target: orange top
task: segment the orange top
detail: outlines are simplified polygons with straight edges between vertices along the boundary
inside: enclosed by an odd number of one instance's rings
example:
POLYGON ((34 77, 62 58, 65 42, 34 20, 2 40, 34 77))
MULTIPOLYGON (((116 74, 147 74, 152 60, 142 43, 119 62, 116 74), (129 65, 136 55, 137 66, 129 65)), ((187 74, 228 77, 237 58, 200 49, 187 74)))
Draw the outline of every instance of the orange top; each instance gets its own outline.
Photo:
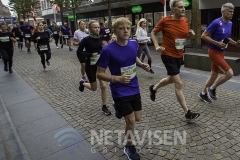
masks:
POLYGON ((179 19, 181 20, 174 20, 171 15, 161 19, 154 28, 155 33, 156 32, 158 32, 162 31, 163 37, 162 46, 166 49, 160 53, 163 55, 165 55, 170 56, 176 58, 180 58, 183 56, 184 48, 185 41, 187 37, 189 29, 188 26, 188 22, 187 18, 183 17, 179 19))

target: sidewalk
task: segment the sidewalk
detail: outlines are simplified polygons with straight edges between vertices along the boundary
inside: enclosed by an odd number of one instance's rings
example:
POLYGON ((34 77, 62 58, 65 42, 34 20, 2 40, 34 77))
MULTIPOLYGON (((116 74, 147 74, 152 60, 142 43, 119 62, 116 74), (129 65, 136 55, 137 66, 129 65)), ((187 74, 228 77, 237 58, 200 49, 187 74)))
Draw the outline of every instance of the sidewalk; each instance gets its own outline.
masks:
POLYGON ((12 74, 3 71, 3 62, 0 60, 0 136, 0 160, 39 160, 37 159, 49 160, 60 159, 65 160, 84 159, 88 160, 97 159, 105 159, 97 152, 93 154, 91 151, 92 146, 85 139, 85 135, 78 130, 76 130, 61 116, 36 92, 20 77, 16 71, 12 74))
MULTIPOLYGON (((126 160, 127 158, 123 153, 123 144, 124 136, 121 134, 114 134, 114 132, 120 133, 124 128, 125 124, 123 119, 119 120, 114 115, 108 116, 103 115, 101 111, 101 103, 100 90, 93 92, 86 89, 82 92, 79 92, 78 88, 80 77, 80 65, 76 56, 76 46, 71 53, 65 45, 63 49, 56 49, 52 43, 52 51, 51 66, 47 67, 47 71, 43 72, 38 53, 32 49, 32 54, 15 51, 14 60, 14 73, 10 74, 3 71, 3 61, 0 62, 0 143, 0 159, 35 160, 37 159, 62 160, 99 160, 103 159, 118 160, 116 159, 126 160), (104 144, 106 135, 92 136, 93 131, 100 134, 103 131, 113 131, 108 135, 108 139, 112 144, 104 144), (94 144, 91 145, 92 139, 94 144), (99 142, 103 139, 103 143, 99 142)), ((235 160, 240 158, 240 128, 240 105, 239 101, 240 87, 240 76, 233 77, 233 79, 219 88, 217 93, 220 99, 211 104, 206 104, 199 100, 197 96, 209 75, 209 72, 194 70, 183 67, 181 73, 184 83, 183 91, 188 105, 192 110, 202 113, 199 119, 193 122, 186 122, 183 112, 176 99, 173 86, 170 85, 159 90, 155 102, 150 101, 148 88, 149 84, 155 84, 166 75, 166 71, 161 61, 159 54, 154 51, 153 47, 150 47, 153 63, 154 75, 145 72, 139 69, 137 71, 141 92, 143 111, 143 118, 141 122, 136 124, 136 129, 139 133, 139 137, 144 140, 142 144, 137 144, 142 159, 152 159, 156 160, 163 159, 230 159, 235 160), (186 143, 180 143, 178 138, 177 143, 174 143, 174 133, 180 133, 183 141, 185 132, 186 143), (161 133, 169 132, 167 141, 173 144, 167 144, 163 142, 165 136, 161 133), (159 133, 159 138, 154 134, 150 135, 150 133, 159 133), (159 139, 163 143, 156 143, 159 139)), ((108 105, 110 110, 114 113, 110 92, 108 89, 108 105)))

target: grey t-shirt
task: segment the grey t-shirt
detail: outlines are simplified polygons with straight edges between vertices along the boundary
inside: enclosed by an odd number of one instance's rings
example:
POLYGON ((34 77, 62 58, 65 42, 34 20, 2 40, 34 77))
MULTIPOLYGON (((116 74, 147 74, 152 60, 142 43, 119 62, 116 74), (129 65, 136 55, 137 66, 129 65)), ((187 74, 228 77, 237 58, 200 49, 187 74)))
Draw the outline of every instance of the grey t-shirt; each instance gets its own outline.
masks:
POLYGON ((74 37, 73 38, 78 40, 79 42, 85 37, 89 35, 87 34, 86 33, 81 31, 81 29, 80 31, 79 29, 74 32, 74 37))

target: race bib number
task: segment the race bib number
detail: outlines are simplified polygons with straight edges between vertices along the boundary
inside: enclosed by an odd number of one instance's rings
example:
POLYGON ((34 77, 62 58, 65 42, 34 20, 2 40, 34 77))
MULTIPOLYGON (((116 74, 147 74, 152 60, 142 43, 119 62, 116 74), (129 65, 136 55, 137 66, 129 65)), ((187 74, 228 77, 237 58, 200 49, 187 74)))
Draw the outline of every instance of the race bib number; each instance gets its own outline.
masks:
POLYGON ((97 55, 97 57, 90 57, 90 61, 91 65, 95 65, 97 62, 100 56, 101 55, 97 55))
POLYGON ((124 67, 121 68, 121 75, 125 74, 126 73, 130 74, 131 75, 131 79, 135 77, 136 75, 136 63, 130 66, 124 67))
POLYGON ((64 35, 62 36, 66 39, 70 37, 68 35, 64 35))
POLYGON ((110 29, 106 29, 105 32, 105 33, 109 34, 107 33, 110 33, 110 29))
POLYGON ((187 39, 175 39, 175 48, 179 50, 184 48, 184 47, 186 40, 187 39))
POLYGON ((26 39, 27 38, 30 38, 31 37, 30 34, 25 34, 26 39))
POLYGON ((19 37, 16 37, 16 40, 19 40, 19 37))
POLYGON ((57 31, 52 32, 55 34, 58 34, 57 31))
POLYGON ((7 36, 8 37, 0 37, 0 41, 3 42, 9 42, 10 40, 11 39, 7 36))
POLYGON ((48 50, 48 45, 40 45, 39 47, 40 51, 43 51, 48 50))

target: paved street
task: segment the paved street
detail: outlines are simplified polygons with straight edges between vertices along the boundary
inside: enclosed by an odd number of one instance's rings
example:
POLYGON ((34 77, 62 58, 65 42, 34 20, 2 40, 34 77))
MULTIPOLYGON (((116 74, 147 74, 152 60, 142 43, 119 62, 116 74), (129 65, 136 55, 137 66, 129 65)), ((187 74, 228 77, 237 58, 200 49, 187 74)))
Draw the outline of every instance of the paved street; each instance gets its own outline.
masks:
MULTIPOLYGON (((188 105, 190 109, 201 114, 198 120, 189 122, 185 119, 184 113, 177 101, 175 94, 173 84, 158 90, 155 103, 150 100, 148 88, 149 84, 155 84, 166 75, 166 72, 160 58, 159 54, 150 47, 153 60, 154 75, 147 73, 140 69, 137 69, 137 74, 139 81, 141 92, 143 111, 143 117, 141 122, 136 124, 136 130, 138 133, 136 139, 136 144, 142 160, 149 159, 159 160, 160 159, 210 159, 220 159, 233 160, 240 159, 240 102, 239 98, 240 92, 240 76, 233 77, 231 81, 225 84, 217 90, 218 100, 210 104, 206 104, 198 99, 198 95, 203 87, 208 76, 209 72, 194 70, 183 67, 181 75, 183 79, 184 83, 183 91, 188 105)), ((119 159, 124 160, 128 159, 123 152, 123 146, 124 135, 120 132, 124 130, 125 123, 123 119, 119 120, 113 114, 110 116, 105 116, 101 111, 101 104, 100 89, 94 92, 85 89, 83 93, 78 90, 80 77, 80 64, 76 55, 76 46, 71 53, 65 45, 63 49, 56 49, 52 43, 52 52, 51 65, 47 67, 47 71, 43 71, 39 55, 33 49, 31 54, 15 50, 13 69, 59 114, 74 128, 84 134, 84 136, 103 157, 110 160, 115 160, 119 159), (100 143, 102 137, 104 137, 102 143, 100 143), (100 133, 106 133, 101 135, 100 133)), ((114 113, 110 91, 108 87, 108 105, 112 113, 114 113)))

